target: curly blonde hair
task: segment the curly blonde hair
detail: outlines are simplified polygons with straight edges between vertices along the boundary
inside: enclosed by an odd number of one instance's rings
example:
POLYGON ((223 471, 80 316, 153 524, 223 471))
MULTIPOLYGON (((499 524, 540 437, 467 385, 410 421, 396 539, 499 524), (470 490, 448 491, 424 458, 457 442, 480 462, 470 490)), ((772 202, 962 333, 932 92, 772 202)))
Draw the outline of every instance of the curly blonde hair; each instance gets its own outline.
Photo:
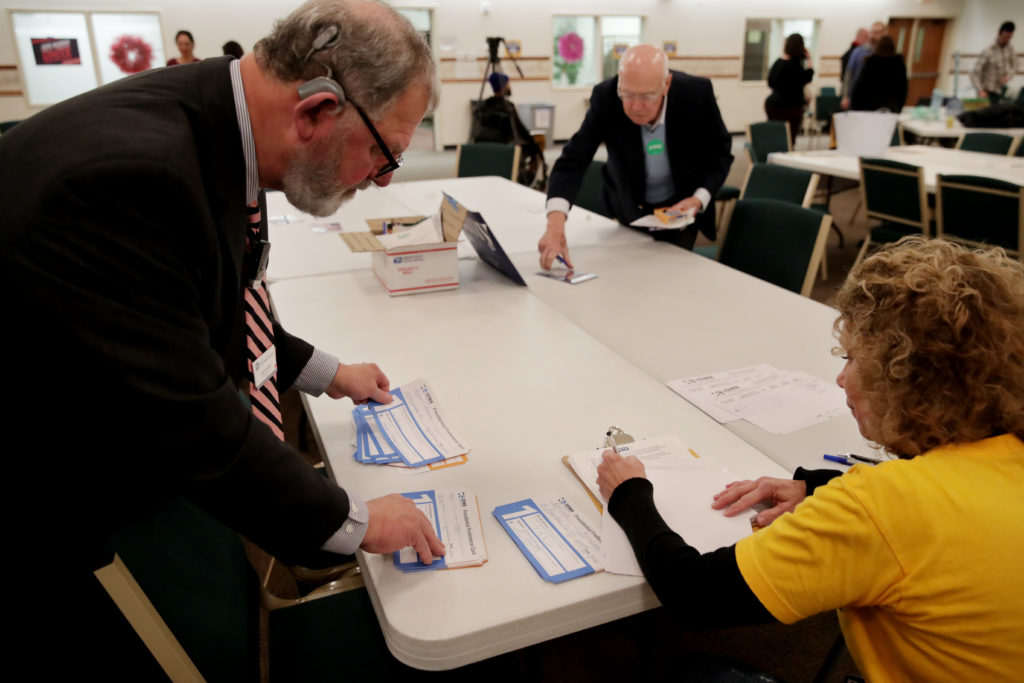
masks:
POLYGON ((834 327, 843 348, 834 352, 847 353, 858 362, 861 391, 877 420, 872 437, 890 453, 909 458, 945 444, 971 442, 1003 433, 1013 433, 1024 440, 1024 265, 1006 256, 1002 249, 973 250, 945 241, 913 236, 888 246, 853 268, 837 295, 836 305, 841 314, 834 327))

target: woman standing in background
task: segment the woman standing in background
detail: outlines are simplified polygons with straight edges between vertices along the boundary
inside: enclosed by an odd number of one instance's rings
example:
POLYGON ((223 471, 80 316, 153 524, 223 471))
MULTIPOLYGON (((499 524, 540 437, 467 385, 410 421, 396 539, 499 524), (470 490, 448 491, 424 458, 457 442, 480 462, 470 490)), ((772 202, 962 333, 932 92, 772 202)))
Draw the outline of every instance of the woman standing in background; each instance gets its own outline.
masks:
POLYGON ((888 36, 881 36, 873 53, 867 57, 852 90, 851 110, 870 111, 886 108, 891 112, 899 113, 904 105, 908 90, 908 82, 905 63, 902 55, 896 53, 894 41, 888 36))
POLYGON ((175 42, 180 54, 179 57, 169 59, 166 66, 171 66, 190 63, 200 61, 193 53, 194 45, 194 39, 190 31, 185 30, 181 30, 176 33, 175 42))
POLYGON ((784 44, 784 55, 773 64, 768 77, 768 84, 773 90, 765 102, 765 109, 768 119, 789 122, 791 142, 795 142, 801 123, 807 100, 804 94, 804 87, 813 79, 814 69, 804 67, 804 60, 810 61, 810 57, 801 35, 794 33, 787 37, 784 44))

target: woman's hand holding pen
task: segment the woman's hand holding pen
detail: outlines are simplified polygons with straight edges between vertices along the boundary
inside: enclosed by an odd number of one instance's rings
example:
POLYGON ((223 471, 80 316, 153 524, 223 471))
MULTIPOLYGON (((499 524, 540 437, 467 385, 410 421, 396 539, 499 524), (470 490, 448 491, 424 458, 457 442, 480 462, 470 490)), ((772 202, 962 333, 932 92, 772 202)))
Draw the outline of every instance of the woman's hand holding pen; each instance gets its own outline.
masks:
POLYGON ((602 462, 598 466, 598 480, 599 490, 604 500, 609 500, 616 487, 624 481, 633 478, 646 478, 646 472, 644 466, 636 456, 623 457, 612 449, 608 449, 602 455, 602 462))
POLYGON ((724 515, 732 517, 763 501, 770 501, 773 506, 757 514, 757 526, 765 527, 784 513, 792 511, 806 496, 806 483, 803 481, 765 477, 752 481, 748 480, 728 483, 725 489, 714 496, 712 508, 718 510, 725 508, 724 515))

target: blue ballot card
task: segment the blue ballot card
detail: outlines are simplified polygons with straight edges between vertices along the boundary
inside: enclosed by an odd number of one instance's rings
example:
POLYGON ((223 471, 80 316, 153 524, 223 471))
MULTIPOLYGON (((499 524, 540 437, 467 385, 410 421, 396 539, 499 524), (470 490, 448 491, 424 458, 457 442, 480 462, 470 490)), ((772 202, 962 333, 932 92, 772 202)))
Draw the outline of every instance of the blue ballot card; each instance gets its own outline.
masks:
POLYGON ((430 522, 436 534, 445 545, 445 556, 435 558, 430 564, 422 563, 413 547, 404 548, 392 554, 394 565, 405 572, 456 568, 481 565, 488 559, 483 538, 476 496, 463 490, 443 489, 403 493, 430 522))
POLYGON ((600 522, 593 505, 588 502, 579 504, 563 496, 529 498, 495 508, 493 514, 541 577, 547 581, 558 583, 603 570, 601 559, 600 522))

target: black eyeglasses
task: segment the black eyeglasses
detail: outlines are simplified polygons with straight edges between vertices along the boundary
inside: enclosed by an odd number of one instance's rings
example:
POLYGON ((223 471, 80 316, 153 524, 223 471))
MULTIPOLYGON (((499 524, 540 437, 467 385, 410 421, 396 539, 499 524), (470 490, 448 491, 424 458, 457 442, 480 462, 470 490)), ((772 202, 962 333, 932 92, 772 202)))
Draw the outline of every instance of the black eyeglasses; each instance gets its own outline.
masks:
POLYGON ((404 157, 401 153, 396 158, 392 153, 375 127, 367 115, 361 107, 350 98, 346 101, 353 106, 364 122, 374 139, 377 145, 387 162, 377 173, 375 177, 380 178, 395 171, 404 164, 404 157))

